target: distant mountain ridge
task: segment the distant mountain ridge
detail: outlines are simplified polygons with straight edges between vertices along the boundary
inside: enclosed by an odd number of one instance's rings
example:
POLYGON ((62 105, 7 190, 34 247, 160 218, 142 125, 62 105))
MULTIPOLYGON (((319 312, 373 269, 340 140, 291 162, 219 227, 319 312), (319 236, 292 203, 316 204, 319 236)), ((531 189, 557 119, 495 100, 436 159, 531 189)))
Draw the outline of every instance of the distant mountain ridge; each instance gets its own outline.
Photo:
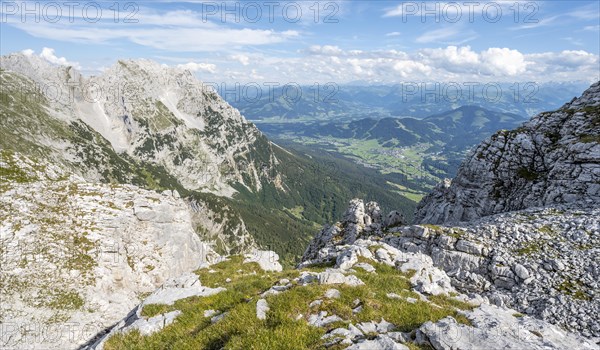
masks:
POLYGON ((375 139, 383 143, 383 147, 409 146, 417 142, 434 142, 439 141, 448 142, 456 138, 462 138, 465 134, 469 134, 469 141, 474 144, 483 137, 479 136, 490 134, 500 129, 515 127, 526 120, 526 117, 510 113, 495 112, 476 106, 463 106, 452 110, 420 119, 410 118, 393 118, 389 117, 378 119, 367 118, 349 122, 318 122, 301 125, 297 124, 285 124, 259 125, 266 133, 275 136, 279 132, 283 132, 295 130, 295 134, 309 136, 330 136, 340 138, 375 139))
POLYGON ((589 84, 583 82, 538 84, 529 82, 505 84, 494 84, 490 89, 489 96, 483 92, 483 83, 470 88, 466 85, 458 83, 429 83, 425 88, 424 83, 407 82, 403 84, 391 85, 319 85, 317 94, 317 86, 304 86, 291 89, 276 88, 268 91, 264 90, 258 100, 241 94, 225 96, 231 104, 242 112, 251 121, 270 120, 319 120, 323 121, 333 118, 346 121, 368 118, 403 117, 422 118, 426 116, 440 113, 466 105, 474 105, 490 110, 527 116, 532 116, 540 112, 559 108, 557 101, 565 101, 575 96, 589 84), (458 85, 458 97, 452 94, 458 85), (499 96, 493 95, 495 90, 499 90, 499 96))
POLYGON ((456 223, 504 212, 554 204, 580 202, 587 206, 600 205, 600 82, 596 82, 581 95, 554 112, 541 113, 520 127, 509 131, 505 130, 499 131, 479 145, 461 166, 454 180, 442 183, 420 203, 415 216, 416 223, 456 223))

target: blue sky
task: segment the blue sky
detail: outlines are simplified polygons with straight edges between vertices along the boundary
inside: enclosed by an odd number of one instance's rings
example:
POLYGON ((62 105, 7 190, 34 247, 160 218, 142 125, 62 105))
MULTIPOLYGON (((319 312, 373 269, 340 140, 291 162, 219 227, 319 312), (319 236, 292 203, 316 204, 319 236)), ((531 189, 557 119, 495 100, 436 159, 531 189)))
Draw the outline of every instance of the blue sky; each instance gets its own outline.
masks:
POLYGON ((67 2, 33 2, 2 2, 1 54, 19 51, 39 55, 57 64, 72 64, 87 74, 95 74, 123 58, 148 58, 167 65, 191 69, 201 80, 219 82, 297 82, 303 84, 318 82, 338 82, 395 83, 405 81, 489 81, 495 82, 600 80, 600 6, 598 1, 460 1, 456 2, 342 1, 193 1, 183 2, 169 1, 104 3, 84 1, 70 8, 67 2))

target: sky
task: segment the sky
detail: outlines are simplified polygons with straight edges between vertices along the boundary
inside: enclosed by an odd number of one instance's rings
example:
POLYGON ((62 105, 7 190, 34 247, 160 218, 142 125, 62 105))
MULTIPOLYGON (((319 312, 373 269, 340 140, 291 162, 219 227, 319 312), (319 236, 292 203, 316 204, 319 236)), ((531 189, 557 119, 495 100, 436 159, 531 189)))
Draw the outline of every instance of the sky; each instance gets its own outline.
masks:
POLYGON ((337 83, 380 84, 407 82, 505 82, 600 81, 600 1, 494 1, 420 2, 339 0, 331 1, 194 1, 92 2, 2 1, 0 10, 1 19, 0 50, 1 55, 17 52, 40 56, 55 64, 72 65, 88 75, 98 74, 121 59, 150 59, 166 65, 189 69, 204 81, 248 84, 269 82, 308 84, 333 82, 337 83))

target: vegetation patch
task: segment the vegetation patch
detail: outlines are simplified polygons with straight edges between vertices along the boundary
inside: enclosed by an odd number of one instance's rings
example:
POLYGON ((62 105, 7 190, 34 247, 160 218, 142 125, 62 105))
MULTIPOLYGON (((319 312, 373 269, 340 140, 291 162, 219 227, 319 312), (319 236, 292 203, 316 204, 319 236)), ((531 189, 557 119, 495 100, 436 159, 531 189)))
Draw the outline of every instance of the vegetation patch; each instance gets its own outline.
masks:
POLYGON ((584 134, 579 137, 579 141, 583 143, 600 143, 600 135, 598 135, 584 134))
POLYGON ((555 232, 550 225, 544 225, 538 229, 539 231, 540 232, 546 234, 554 234, 555 232))
MULTIPOLYGON (((175 310, 183 311, 174 323, 159 332, 149 336, 143 336, 137 331, 113 336, 105 345, 106 350, 124 349, 323 349, 326 341, 320 338, 329 330, 363 322, 386 320, 396 325, 399 331, 413 331, 429 320, 436 321, 447 316, 452 316, 462 323, 470 324, 469 320, 459 312, 473 307, 450 297, 439 296, 429 298, 431 303, 420 300, 418 295, 411 290, 410 274, 401 273, 393 267, 372 262, 378 273, 357 272, 356 276, 366 283, 355 287, 343 285, 322 285, 314 284, 300 286, 292 282, 291 288, 280 294, 265 297, 270 308, 265 321, 256 318, 256 302, 261 298, 260 294, 282 279, 293 280, 301 271, 288 269, 278 273, 263 272, 256 263, 243 264, 243 258, 235 255, 228 260, 196 272, 203 285, 210 287, 225 287, 226 291, 207 297, 193 297, 177 301, 172 305, 146 305, 142 311, 142 316, 149 317, 175 310), (344 321, 331 324, 324 328, 315 327, 308 324, 308 316, 325 310, 330 315, 339 315, 344 321), (203 315, 208 309, 227 314, 219 321, 213 324, 210 318, 203 315), (340 297, 336 299, 325 299, 324 294, 330 287, 340 290, 340 297), (324 301, 319 306, 309 307, 310 302, 320 299, 324 301), (398 299, 387 298, 387 293, 396 293, 402 297, 398 299), (357 313, 353 311, 359 304, 363 310, 357 313), (407 302, 408 297, 418 299, 415 303, 407 302)), ((411 343, 409 349, 424 349, 411 343)))
POLYGON ((536 241, 532 241, 534 242, 523 242, 519 248, 515 250, 515 253, 519 255, 531 255, 539 252, 542 250, 543 246, 542 242, 536 241))
POLYGON ((564 294, 569 295, 576 299, 590 301, 591 297, 583 290, 584 288, 582 281, 572 280, 565 280, 555 288, 564 294))
POLYGON ((46 290, 47 294, 42 296, 42 305, 49 308, 59 310, 78 310, 84 305, 84 301, 82 297, 76 292, 72 291, 68 291, 57 289, 53 289, 51 290, 46 290))
POLYGON ((519 177, 528 181, 534 181, 540 178, 540 174, 536 172, 533 170, 523 167, 522 167, 517 170, 517 174, 519 177))

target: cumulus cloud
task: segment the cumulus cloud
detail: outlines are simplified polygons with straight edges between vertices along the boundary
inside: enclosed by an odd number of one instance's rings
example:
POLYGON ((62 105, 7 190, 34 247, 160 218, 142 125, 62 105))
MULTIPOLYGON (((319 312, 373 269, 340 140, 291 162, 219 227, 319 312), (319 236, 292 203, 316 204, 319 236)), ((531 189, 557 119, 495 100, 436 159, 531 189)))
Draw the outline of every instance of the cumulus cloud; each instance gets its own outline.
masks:
POLYGON ((189 71, 194 72, 202 71, 210 73, 216 73, 216 65, 214 64, 203 63, 189 62, 190 63, 176 65, 179 68, 189 70, 189 71))
POLYGON ((402 78, 406 78, 411 76, 416 73, 417 74, 422 74, 426 76, 430 75, 432 71, 432 68, 420 62, 413 61, 407 60, 403 60, 395 63, 393 67, 395 71, 399 73, 402 78))
MULTIPOLYGON (((64 57, 60 57, 56 56, 55 51, 53 48, 44 47, 41 52, 39 56, 49 62, 53 64, 64 66, 71 66, 77 69, 81 69, 81 65, 77 62, 73 62, 69 61, 64 57)), ((23 54, 29 56, 35 53, 32 49, 23 50, 23 54)))
POLYGON ((553 81, 596 80, 600 78, 597 68, 599 64, 599 56, 582 50, 526 54, 514 49, 499 47, 493 47, 477 52, 470 47, 450 45, 442 48, 427 48, 409 52, 393 50, 345 50, 337 46, 325 45, 308 47, 304 57, 289 58, 263 57, 254 61, 251 67, 262 74, 267 81, 280 81, 282 77, 301 83, 310 83, 316 81, 333 81, 337 83, 343 83, 355 81, 368 81, 376 83, 393 83, 413 81, 462 82, 472 81, 483 82, 506 82, 527 81, 544 82, 553 81), (276 73, 270 67, 281 67, 276 73))
POLYGON ((430 65, 444 69, 450 72, 460 73, 470 71, 476 65, 480 64, 479 54, 471 50, 470 46, 461 47, 453 46, 449 46, 445 48, 425 49, 420 50, 420 56, 422 57, 423 61, 430 65))
POLYGON ((502 76, 506 75, 513 76, 525 72, 527 64, 524 55, 519 52, 519 51, 506 48, 490 48, 487 50, 482 52, 480 55, 483 66, 485 68, 493 75, 502 76))
POLYGON ((207 59, 200 63, 186 63, 182 60, 180 66, 189 65, 190 70, 210 72, 215 72, 218 65, 218 76, 227 82, 252 83, 278 82, 282 85, 289 83, 308 84, 333 82, 340 84, 355 82, 390 84, 405 82, 465 82, 496 83, 535 82, 595 81, 600 80, 598 69, 600 61, 599 55, 582 50, 571 50, 526 54, 514 49, 503 47, 492 47, 481 50, 475 50, 469 46, 450 45, 445 47, 420 49, 412 51, 388 50, 350 50, 331 45, 308 46, 295 57, 284 56, 280 57, 263 53, 248 54, 251 63, 247 66, 241 65, 230 56, 207 59))
POLYGON ((29 57, 33 55, 34 54, 34 50, 30 49, 26 49, 20 52, 23 54, 24 54, 24 55, 29 57))
POLYGON ((541 68, 557 70, 568 70, 570 71, 577 70, 583 67, 593 68, 593 67, 597 68, 600 64, 599 57, 591 53, 581 50, 566 50, 556 53, 552 52, 532 54, 527 55, 528 58, 537 63, 538 69, 541 68))

